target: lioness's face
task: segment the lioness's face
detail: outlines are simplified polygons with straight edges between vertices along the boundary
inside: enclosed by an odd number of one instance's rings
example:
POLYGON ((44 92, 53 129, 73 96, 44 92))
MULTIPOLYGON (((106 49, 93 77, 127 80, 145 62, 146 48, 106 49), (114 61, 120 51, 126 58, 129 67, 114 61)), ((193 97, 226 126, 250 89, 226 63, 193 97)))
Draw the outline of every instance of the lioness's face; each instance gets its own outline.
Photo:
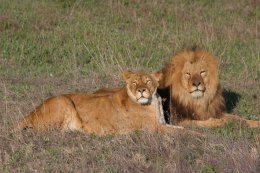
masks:
POLYGON ((185 89, 189 92, 192 97, 198 99, 203 97, 206 90, 206 86, 208 82, 208 77, 207 73, 208 71, 206 63, 203 61, 191 62, 193 61, 189 61, 185 63, 184 66, 182 73, 182 84, 185 89))
POLYGON ((162 75, 162 74, 158 72, 153 74, 151 74, 144 72, 137 72, 125 71, 123 74, 124 78, 127 83, 127 91, 128 95, 133 101, 143 105, 148 105, 150 104, 158 86, 159 85, 158 82, 162 75))

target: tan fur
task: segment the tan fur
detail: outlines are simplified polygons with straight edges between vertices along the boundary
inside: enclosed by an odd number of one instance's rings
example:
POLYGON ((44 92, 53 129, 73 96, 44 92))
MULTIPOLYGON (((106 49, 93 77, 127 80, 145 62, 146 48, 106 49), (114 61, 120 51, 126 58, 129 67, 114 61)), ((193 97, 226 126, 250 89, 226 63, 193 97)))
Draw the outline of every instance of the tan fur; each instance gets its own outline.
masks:
POLYGON ((187 120, 187 119, 180 122, 179 125, 184 126, 188 126, 193 125, 203 127, 223 127, 226 123, 233 122, 237 124, 248 126, 252 128, 255 128, 260 127, 260 121, 250 120, 245 119, 240 117, 239 116, 225 113, 223 113, 221 118, 217 119, 218 118, 210 118, 206 120, 187 120))
POLYGON ((162 70, 164 76, 160 83, 160 87, 169 87, 171 95, 171 115, 170 119, 171 123, 178 122, 181 124, 186 124, 190 122, 192 124, 196 124, 195 120, 199 120, 197 125, 206 126, 218 126, 222 125, 231 119, 235 120, 235 121, 239 119, 244 121, 251 127, 255 127, 255 124, 259 124, 259 121, 251 121, 243 119, 237 116, 232 116, 226 117, 225 110, 225 104, 220 85, 218 74, 218 67, 219 65, 217 59, 213 55, 206 51, 201 49, 193 49, 191 50, 186 50, 179 53, 177 55, 170 59, 170 63, 167 64, 162 70), (217 120, 220 118, 221 120, 217 120))
POLYGON ((167 132, 171 133, 177 129, 182 129, 182 127, 165 125, 161 104, 160 97, 155 93, 158 86, 158 80, 162 77, 160 73, 151 74, 144 72, 135 72, 127 71, 122 74, 127 84, 126 87, 114 89, 109 92, 106 90, 101 90, 95 93, 80 93, 63 95, 50 98, 45 101, 33 112, 28 115, 16 125, 16 130, 20 130, 26 128, 32 128, 36 130, 45 130, 51 128, 57 128, 65 131, 70 130, 74 130, 83 131, 89 133, 94 133, 99 135, 110 134, 122 134, 132 132, 136 130, 146 130, 152 132, 167 132))

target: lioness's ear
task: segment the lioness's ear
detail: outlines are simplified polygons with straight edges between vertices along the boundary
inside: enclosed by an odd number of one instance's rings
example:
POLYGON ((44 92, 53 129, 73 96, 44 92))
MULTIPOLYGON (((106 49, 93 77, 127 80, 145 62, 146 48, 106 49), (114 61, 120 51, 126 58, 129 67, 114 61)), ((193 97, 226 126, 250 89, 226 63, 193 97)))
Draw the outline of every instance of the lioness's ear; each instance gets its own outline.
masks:
POLYGON ((157 82, 160 82, 163 78, 163 73, 160 71, 156 71, 158 72, 153 73, 153 77, 155 78, 157 82))
POLYGON ((131 76, 132 75, 135 73, 129 70, 127 70, 123 72, 122 75, 124 80, 127 81, 131 76))

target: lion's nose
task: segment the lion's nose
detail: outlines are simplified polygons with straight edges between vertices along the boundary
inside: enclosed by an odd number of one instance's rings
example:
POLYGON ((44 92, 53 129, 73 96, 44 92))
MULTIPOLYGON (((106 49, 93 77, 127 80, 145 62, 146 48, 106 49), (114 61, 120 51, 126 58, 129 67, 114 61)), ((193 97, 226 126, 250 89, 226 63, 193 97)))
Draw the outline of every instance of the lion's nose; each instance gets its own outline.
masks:
POLYGON ((142 94, 142 93, 146 91, 146 88, 139 88, 137 91, 142 94))
POLYGON ((199 80, 193 80, 192 83, 192 85, 198 87, 201 83, 201 81, 199 80))

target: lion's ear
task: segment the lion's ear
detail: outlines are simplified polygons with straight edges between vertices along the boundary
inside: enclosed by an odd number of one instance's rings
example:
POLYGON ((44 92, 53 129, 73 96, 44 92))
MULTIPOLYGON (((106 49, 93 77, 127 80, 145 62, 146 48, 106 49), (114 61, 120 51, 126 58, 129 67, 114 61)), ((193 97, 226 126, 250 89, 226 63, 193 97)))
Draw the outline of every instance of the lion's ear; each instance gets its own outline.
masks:
POLYGON ((155 78, 157 82, 160 82, 163 78, 163 73, 160 71, 156 71, 158 72, 153 73, 153 77, 155 78))
POLYGON ((124 80, 126 81, 135 73, 129 70, 127 70, 123 72, 122 75, 124 80))

